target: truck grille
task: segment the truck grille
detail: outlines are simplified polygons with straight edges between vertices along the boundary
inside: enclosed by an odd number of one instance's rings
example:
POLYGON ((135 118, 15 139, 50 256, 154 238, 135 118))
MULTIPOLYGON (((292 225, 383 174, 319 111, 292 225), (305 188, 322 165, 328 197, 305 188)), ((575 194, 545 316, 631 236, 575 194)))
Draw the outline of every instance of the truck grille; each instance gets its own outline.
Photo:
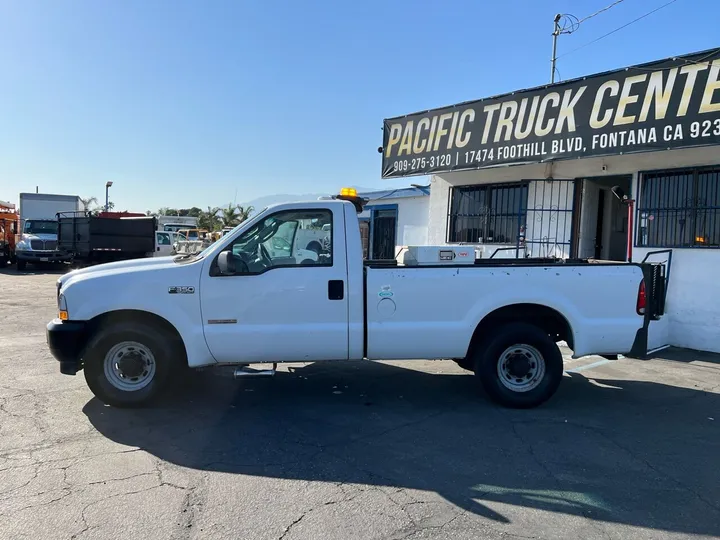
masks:
POLYGON ((49 240, 45 241, 41 240, 31 240, 30 244, 33 250, 55 250, 57 246, 57 241, 53 240, 49 240))

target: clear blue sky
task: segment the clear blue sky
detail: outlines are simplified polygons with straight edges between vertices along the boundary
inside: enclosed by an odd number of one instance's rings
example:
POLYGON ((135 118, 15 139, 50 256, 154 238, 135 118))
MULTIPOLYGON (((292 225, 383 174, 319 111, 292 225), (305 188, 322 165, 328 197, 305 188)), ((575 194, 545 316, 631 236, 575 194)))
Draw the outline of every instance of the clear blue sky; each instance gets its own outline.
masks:
MULTIPOLYGON (((415 181, 381 181, 379 147, 383 118, 548 83, 553 14, 566 12, 581 17, 609 4, 612 0, 443 0, 300 0, 78 0, 72 1, 0 0, 0 200, 15 200, 22 190, 104 197, 104 182, 112 179, 111 198, 119 208, 141 211, 166 206, 186 207, 224 204, 237 196, 238 203, 272 193, 332 192, 341 186, 396 187, 415 181)), ((720 46, 720 2, 716 0, 677 0, 674 4, 612 36, 558 60, 559 73, 565 79, 674 55, 720 46)), ((559 55, 585 43, 662 4, 668 0, 628 0, 586 23, 574 34, 560 38, 559 55)))

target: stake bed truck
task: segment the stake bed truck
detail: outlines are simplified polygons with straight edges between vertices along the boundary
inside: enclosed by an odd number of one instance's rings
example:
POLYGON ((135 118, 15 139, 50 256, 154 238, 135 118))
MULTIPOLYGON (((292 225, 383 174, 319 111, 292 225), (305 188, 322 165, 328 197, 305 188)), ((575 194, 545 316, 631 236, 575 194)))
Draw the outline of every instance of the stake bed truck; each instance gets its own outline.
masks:
POLYGON ((272 374, 274 370, 251 371, 249 364, 354 360, 452 359, 475 374, 491 400, 510 407, 535 407, 553 396, 562 379, 563 363, 557 342, 566 341, 576 357, 593 354, 642 356, 646 353, 649 326, 663 314, 665 265, 571 260, 503 259, 475 259, 472 246, 412 247, 402 263, 364 261, 357 215, 362 203, 352 194, 324 200, 277 205, 267 208, 198 254, 110 263, 67 273, 57 281, 58 318, 47 325, 47 340, 51 353, 59 361, 61 373, 73 375, 82 369, 90 389, 102 402, 122 408, 148 403, 173 385, 174 376, 188 368, 234 364, 236 376, 272 374), (305 229, 325 231, 328 246, 319 253, 309 252, 297 240, 305 229))

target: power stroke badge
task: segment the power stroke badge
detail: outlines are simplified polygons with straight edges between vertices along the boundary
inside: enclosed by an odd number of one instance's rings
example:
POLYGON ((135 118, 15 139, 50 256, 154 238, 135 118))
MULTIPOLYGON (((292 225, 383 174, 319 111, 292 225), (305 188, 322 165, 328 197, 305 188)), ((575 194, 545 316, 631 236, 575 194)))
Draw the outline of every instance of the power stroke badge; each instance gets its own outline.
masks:
POLYGON ((195 287, 191 286, 173 286, 168 289, 169 294, 195 294, 195 287))

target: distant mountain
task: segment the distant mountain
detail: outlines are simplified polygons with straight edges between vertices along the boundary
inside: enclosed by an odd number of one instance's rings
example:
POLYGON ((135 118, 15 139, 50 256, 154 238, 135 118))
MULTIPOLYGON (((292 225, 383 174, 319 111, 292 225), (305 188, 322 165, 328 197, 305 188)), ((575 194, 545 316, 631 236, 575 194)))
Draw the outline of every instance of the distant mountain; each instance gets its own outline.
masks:
MULTIPOLYGON (((245 207, 249 205, 254 207, 255 211, 261 210, 270 205, 289 202, 310 201, 316 200, 320 197, 330 195, 330 193, 308 193, 304 194, 280 194, 263 196, 240 204, 245 207)), ((356 186, 349 186, 354 187, 360 192, 379 191, 381 188, 371 188, 356 186)))

